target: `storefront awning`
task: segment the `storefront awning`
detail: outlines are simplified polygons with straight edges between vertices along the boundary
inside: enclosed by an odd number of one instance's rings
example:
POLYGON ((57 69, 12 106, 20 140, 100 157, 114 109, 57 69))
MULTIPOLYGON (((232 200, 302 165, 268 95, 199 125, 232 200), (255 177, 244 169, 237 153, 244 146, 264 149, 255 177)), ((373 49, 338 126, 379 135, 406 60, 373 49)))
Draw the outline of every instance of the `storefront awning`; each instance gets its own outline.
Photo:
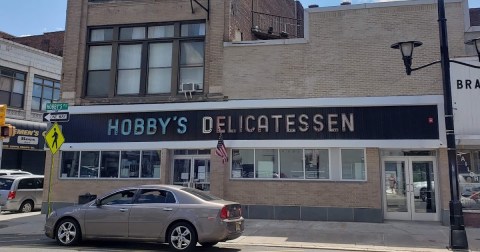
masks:
POLYGON ((16 149, 39 150, 44 150, 44 139, 43 134, 47 129, 47 124, 45 123, 14 119, 6 118, 6 124, 10 124, 16 127, 15 135, 7 140, 4 140, 3 147, 7 149, 16 149))

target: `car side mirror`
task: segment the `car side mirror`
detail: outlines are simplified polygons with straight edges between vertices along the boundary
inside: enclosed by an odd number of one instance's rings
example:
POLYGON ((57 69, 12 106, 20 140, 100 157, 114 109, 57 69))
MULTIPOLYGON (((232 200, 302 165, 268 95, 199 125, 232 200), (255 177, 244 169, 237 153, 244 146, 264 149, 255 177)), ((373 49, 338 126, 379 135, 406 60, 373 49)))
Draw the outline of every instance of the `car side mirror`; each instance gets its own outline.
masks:
POLYGON ((97 207, 102 205, 101 202, 101 200, 100 199, 96 199, 95 202, 95 204, 97 207))

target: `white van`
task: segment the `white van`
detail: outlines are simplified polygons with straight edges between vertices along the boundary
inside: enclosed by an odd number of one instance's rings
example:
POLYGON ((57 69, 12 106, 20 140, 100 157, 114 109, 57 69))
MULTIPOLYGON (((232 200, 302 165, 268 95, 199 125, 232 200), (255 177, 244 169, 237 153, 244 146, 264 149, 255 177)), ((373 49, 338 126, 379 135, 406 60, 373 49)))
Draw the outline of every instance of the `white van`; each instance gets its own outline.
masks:
POLYGON ((0 176, 0 211, 16 211, 26 213, 37 209, 41 209, 42 199, 43 201, 43 191, 44 175, 11 175, 9 176, 0 176))

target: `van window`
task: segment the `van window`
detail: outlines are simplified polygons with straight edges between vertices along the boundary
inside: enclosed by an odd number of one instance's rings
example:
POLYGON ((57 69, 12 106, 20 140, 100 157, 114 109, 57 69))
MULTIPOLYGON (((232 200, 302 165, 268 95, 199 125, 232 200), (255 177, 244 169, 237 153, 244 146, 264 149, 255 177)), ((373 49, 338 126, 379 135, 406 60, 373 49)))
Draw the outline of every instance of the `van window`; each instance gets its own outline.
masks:
POLYGON ((18 189, 36 189, 35 180, 34 178, 24 178, 26 179, 21 179, 18 185, 18 189))
POLYGON ((1 178, 0 179, 0 190, 10 190, 11 188, 11 186, 14 180, 13 179, 1 178))
POLYGON ((35 188, 38 189, 43 189, 44 179, 42 178, 38 178, 37 180, 36 178, 36 183, 35 188))

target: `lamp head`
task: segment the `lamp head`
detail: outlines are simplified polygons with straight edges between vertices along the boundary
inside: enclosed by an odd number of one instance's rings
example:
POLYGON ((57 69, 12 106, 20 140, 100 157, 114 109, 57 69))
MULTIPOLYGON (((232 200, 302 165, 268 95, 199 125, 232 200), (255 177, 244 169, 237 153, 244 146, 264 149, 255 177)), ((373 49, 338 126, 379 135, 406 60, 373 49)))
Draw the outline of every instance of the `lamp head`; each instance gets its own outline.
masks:
POLYGON ((404 42, 399 42, 391 45, 392 50, 393 49, 398 49, 401 51, 403 60, 404 60, 404 64, 406 68, 406 71, 407 75, 411 75, 411 71, 412 59, 413 49, 422 45, 423 43, 419 41, 406 41, 404 42))
POLYGON ((465 44, 472 45, 474 45, 476 49, 477 54, 479 58, 479 62, 480 60, 480 37, 478 38, 472 39, 467 41, 466 43, 465 41, 465 44))

